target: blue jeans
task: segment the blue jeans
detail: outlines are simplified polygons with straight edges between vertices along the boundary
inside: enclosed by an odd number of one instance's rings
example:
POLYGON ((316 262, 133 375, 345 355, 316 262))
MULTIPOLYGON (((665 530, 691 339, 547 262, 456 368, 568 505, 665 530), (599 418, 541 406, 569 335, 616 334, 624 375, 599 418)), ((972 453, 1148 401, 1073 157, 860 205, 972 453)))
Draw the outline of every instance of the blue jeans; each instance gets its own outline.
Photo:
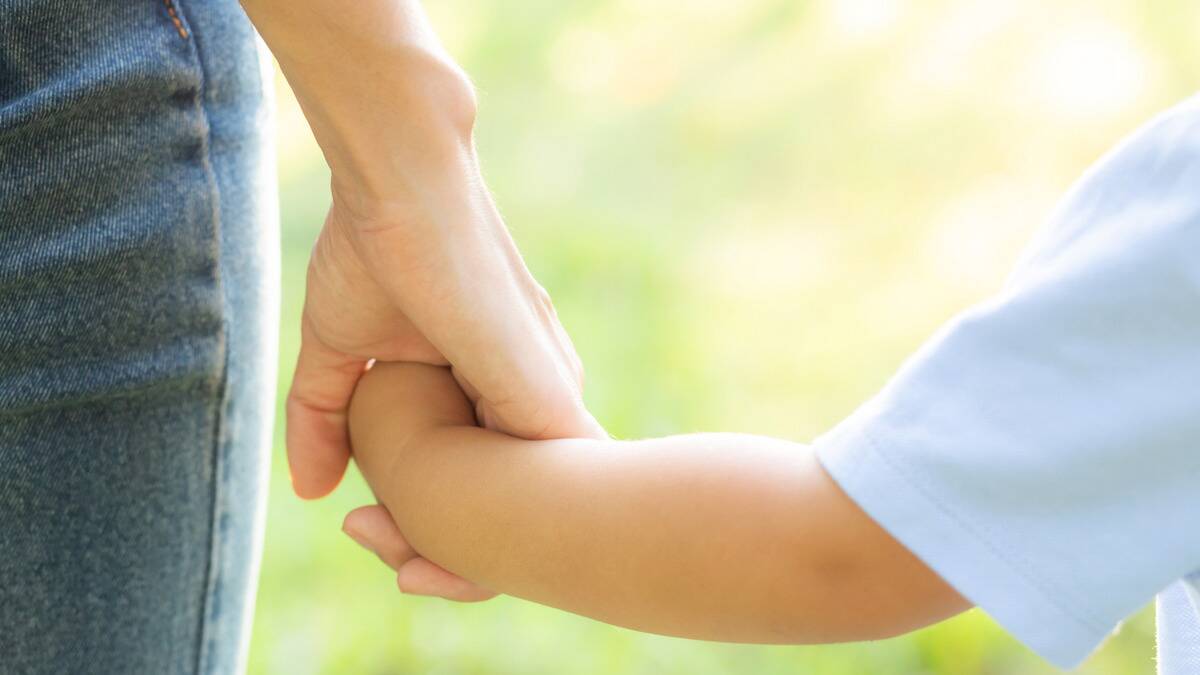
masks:
POLYGON ((243 668, 263 526, 266 466, 274 408, 278 288, 277 210, 268 126, 270 78, 263 74, 257 39, 236 0, 0 0, 0 673, 235 673, 243 668))

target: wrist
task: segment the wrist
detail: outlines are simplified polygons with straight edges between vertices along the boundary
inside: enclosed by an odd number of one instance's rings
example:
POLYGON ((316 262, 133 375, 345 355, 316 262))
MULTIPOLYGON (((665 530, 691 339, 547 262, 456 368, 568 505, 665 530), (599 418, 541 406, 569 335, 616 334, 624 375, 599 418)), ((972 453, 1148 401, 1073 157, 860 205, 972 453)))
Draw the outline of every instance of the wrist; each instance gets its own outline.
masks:
POLYGON ((377 61, 378 73, 353 73, 353 81, 336 86, 296 86, 296 94, 325 157, 335 182, 343 196, 369 201, 385 201, 395 193, 423 189, 429 183, 442 183, 446 189, 460 189, 478 171, 473 136, 477 104, 473 87, 464 72, 445 57, 416 49, 400 48, 377 61))
POLYGON ((497 253, 511 242, 502 218, 481 178, 473 155, 428 163, 425 169, 408 169, 418 175, 387 181, 378 180, 383 171, 376 171, 376 180, 363 182, 357 174, 334 173, 331 180, 332 206, 330 223, 342 229, 355 244, 360 255, 369 258, 379 254, 385 267, 395 263, 394 255, 415 259, 439 260, 447 256, 468 259, 482 248, 497 253))
POLYGON ((281 0, 241 0, 244 7, 279 62, 336 178, 367 192, 386 193, 392 184, 473 157, 472 137, 476 106, 475 93, 469 79, 442 47, 417 0, 365 0, 348 4, 334 0, 313 0, 298 6, 281 0))

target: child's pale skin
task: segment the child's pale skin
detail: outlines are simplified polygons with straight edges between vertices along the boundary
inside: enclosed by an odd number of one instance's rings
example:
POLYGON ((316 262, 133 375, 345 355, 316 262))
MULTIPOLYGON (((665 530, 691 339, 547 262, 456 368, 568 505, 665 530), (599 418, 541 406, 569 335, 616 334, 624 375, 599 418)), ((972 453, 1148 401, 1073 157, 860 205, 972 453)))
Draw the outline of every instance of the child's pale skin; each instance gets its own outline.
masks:
POLYGON ((365 509, 347 518, 346 530, 377 550, 387 563, 405 572, 450 590, 442 594, 465 600, 488 598, 490 589, 637 630, 708 640, 768 643, 806 643, 874 639, 907 632, 962 612, 970 604, 865 514, 833 482, 805 446, 779 440, 736 434, 699 434, 639 441, 581 440, 526 441, 477 427, 471 406, 448 369, 420 364, 377 364, 359 383, 349 414, 355 461, 396 525, 385 522, 383 509, 365 509))

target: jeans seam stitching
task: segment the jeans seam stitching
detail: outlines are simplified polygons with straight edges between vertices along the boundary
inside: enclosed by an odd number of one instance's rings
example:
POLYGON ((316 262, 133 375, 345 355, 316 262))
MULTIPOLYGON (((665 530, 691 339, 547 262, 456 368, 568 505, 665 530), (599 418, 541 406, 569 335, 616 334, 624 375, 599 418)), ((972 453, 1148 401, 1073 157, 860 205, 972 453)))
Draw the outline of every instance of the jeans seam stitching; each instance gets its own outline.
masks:
POLYGON ((189 34, 183 23, 175 6, 174 0, 163 0, 163 3, 166 8, 168 14, 173 23, 176 30, 180 37, 185 40, 189 39, 189 34))

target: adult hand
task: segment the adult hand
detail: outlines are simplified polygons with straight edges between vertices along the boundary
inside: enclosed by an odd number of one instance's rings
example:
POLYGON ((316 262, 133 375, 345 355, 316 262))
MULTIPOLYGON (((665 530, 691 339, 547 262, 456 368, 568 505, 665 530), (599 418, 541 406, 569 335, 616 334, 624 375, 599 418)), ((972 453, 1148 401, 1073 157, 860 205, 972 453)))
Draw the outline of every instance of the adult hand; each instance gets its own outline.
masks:
POLYGON ((294 489, 301 497, 316 498, 329 493, 341 479, 350 456, 345 414, 354 386, 370 359, 449 363, 476 407, 479 423, 525 438, 603 435, 603 431, 582 405, 580 363, 549 299, 527 270, 482 181, 473 143, 475 96, 469 81, 439 45, 417 0, 366 0, 349 4, 334 0, 243 0, 243 6, 280 62, 331 168, 333 202, 310 262, 301 331, 301 349, 287 405, 287 445, 294 489))
MULTIPOLYGON (((605 435, 582 404, 580 364, 547 296, 524 265, 481 179, 473 142, 476 96, 467 78, 442 49, 417 0, 241 0, 244 9, 281 65, 331 168, 333 203, 311 258, 301 329, 301 348, 287 405, 287 447, 294 489, 303 498, 319 498, 334 489, 344 474, 350 454, 346 411, 353 389, 370 359, 448 363, 475 406, 479 423, 525 438, 605 435)), ((462 579, 427 576, 412 591, 449 595, 462 593, 462 579)), ((406 549, 399 532, 383 532, 391 549, 406 549)))
POLYGON ((475 405, 479 423, 528 439, 604 434, 581 402, 581 365, 548 297, 528 272, 478 179, 466 183, 479 186, 476 194, 461 194, 431 180, 395 216, 363 218, 344 207, 337 194, 311 258, 301 330, 301 349, 287 405, 287 443, 294 488, 304 498, 320 497, 332 490, 343 475, 350 453, 345 416, 351 394, 369 359, 451 364, 460 383, 475 405))
MULTIPOLYGON (((473 402, 478 422, 525 438, 605 435, 581 402, 581 365, 546 293, 532 280, 485 192, 465 196, 431 181, 393 218, 364 218, 347 210, 335 188, 335 200, 311 258, 301 330, 301 349, 287 406, 287 444, 295 491, 310 499, 330 492, 343 475, 350 453, 347 430, 347 405, 369 359, 452 364, 457 381, 473 402)), ((363 507, 346 518, 345 532, 369 547, 397 572, 397 584, 405 592, 470 601, 486 599, 494 595, 420 557, 406 542, 382 506, 363 507)), ((466 183, 483 190, 480 179, 466 183)))

